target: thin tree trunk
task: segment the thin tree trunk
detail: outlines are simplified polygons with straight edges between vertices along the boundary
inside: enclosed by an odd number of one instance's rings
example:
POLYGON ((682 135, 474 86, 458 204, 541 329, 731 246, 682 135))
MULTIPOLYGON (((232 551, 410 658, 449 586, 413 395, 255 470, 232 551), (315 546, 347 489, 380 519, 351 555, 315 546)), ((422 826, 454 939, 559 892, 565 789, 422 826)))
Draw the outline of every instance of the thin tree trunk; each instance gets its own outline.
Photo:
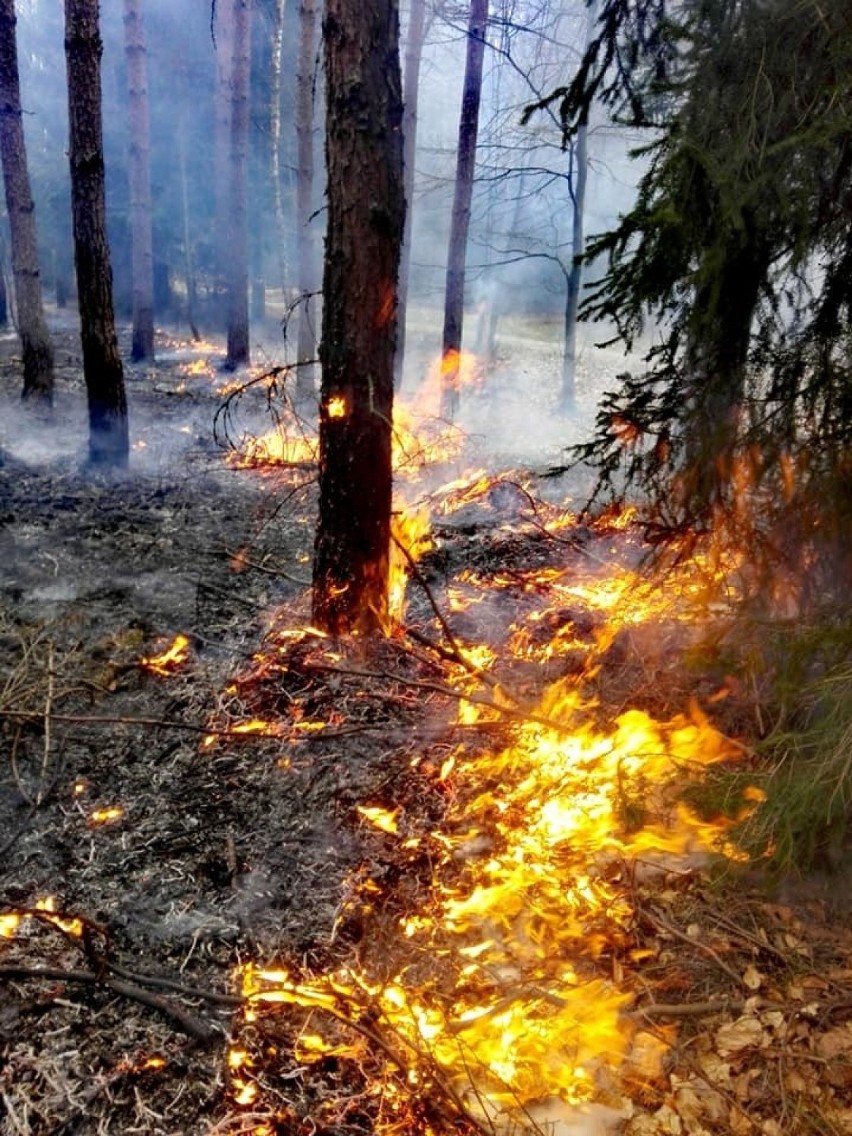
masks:
MULTIPOLYGON (((574 165, 575 180, 570 181, 573 210, 572 237, 572 264, 567 276, 564 321, 564 345, 561 394, 561 409, 563 413, 572 413, 576 407, 576 341, 579 305, 583 274, 582 257, 585 251, 584 209, 588 177, 588 123, 584 121, 578 128, 571 154, 574 165)), ((597 0, 590 0, 587 11, 586 40, 586 51, 592 41, 597 14, 597 0)))
POLYGON ((487 30, 488 0, 472 0, 468 31, 467 52, 459 133, 456 177, 447 266, 442 354, 442 413, 447 417, 453 417, 458 407, 459 366, 463 329, 466 254, 475 167, 484 52, 487 30))
POLYGON ((326 0, 324 22, 326 85, 326 151, 328 178, 328 221, 323 288, 322 381, 320 412, 319 512, 313 570, 313 622, 331 634, 376 632, 385 626, 387 615, 392 478, 391 447, 396 296, 404 213, 401 124, 402 111, 397 0, 326 0))
POLYGON ((180 96, 176 113, 177 119, 176 124, 178 168, 181 196, 181 216, 186 292, 186 318, 194 341, 199 342, 201 338, 196 321, 196 282, 190 221, 189 194, 189 184, 186 151, 186 122, 184 110, 184 96, 187 89, 185 72, 181 71, 180 96))
POLYGON ((288 286, 287 244, 286 235, 287 229, 284 208, 282 152, 282 120, 281 107, 284 42, 284 22, 287 0, 275 0, 275 16, 271 63, 270 104, 270 158, 274 216, 275 220, 275 246, 279 275, 278 285, 284 295, 288 286))
POLYGON ((131 358, 135 361, 152 359, 154 355, 154 270, 150 165, 150 130, 148 92, 147 55, 143 20, 139 0, 124 0, 125 49, 126 53, 130 127, 129 168, 132 239, 132 290, 133 322, 131 358))
POLYGON ((89 460, 94 465, 127 466, 129 448, 127 409, 122 365, 116 339, 110 261, 106 234, 100 67, 102 48, 99 26, 98 0, 65 0, 65 45, 67 64, 69 119, 69 153, 76 271, 80 312, 83 361, 89 412, 89 460))
POLYGON ((234 0, 234 22, 231 119, 230 208, 229 224, 231 237, 228 259, 227 285, 228 303, 227 351, 226 368, 232 369, 249 363, 248 252, 248 154, 251 0, 234 0))
POLYGON ((403 130, 403 166, 406 209, 399 277, 398 324, 394 382, 396 391, 400 389, 403 378, 406 336, 406 325, 411 256, 411 246, 413 223, 413 205, 420 69, 426 24, 426 0, 411 0, 411 4, 405 54, 403 130))
POLYGON ((230 210, 231 206, 232 120, 233 103, 232 88, 235 9, 235 0, 215 0, 215 20, 214 24, 216 71, 214 98, 213 153, 214 205, 215 226, 214 238, 214 315, 216 330, 222 332, 227 331, 229 262, 231 247, 230 210))
POLYGON ((312 226, 314 168, 314 70, 317 12, 316 0, 301 0, 299 12, 300 38, 297 74, 296 121, 298 160, 296 206, 297 220, 297 259, 301 300, 298 323, 296 393, 301 402, 314 396, 315 383, 313 361, 316 356, 316 338, 312 294, 315 290, 315 262, 312 226))
POLYGON ((21 109, 16 37, 16 18, 14 0, 0 0, 0 157, 2 161, 5 196, 10 228, 12 265, 19 335, 21 340, 24 376, 23 397, 51 405, 54 385, 53 353, 43 309, 34 206, 30 187, 21 109))

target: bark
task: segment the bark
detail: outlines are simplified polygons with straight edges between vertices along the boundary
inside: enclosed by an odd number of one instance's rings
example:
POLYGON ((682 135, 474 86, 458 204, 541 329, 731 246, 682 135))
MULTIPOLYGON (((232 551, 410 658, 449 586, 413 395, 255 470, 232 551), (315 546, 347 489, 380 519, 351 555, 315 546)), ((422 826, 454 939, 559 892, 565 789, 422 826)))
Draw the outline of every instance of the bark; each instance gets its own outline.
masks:
POLYGON ((136 361, 154 358, 154 270, 150 165, 150 132, 146 42, 139 0, 124 0, 124 18, 130 127, 129 168, 132 245, 132 306, 133 312, 132 359, 136 361))
POLYGON ((10 227, 12 272, 24 370, 23 397, 51 405, 54 385, 53 353, 43 309, 34 205, 30 187, 21 109, 16 37, 16 18, 14 0, 0 0, 0 157, 2 161, 5 197, 10 227))
POLYGON ((298 325, 296 389, 300 402, 314 396, 314 372, 313 361, 316 356, 316 340, 312 294, 315 290, 315 261, 312 227, 314 168, 314 145, 313 140, 314 118, 314 69, 317 11, 316 0, 301 0, 299 12, 300 38, 297 74, 296 109, 296 123, 298 162, 296 201, 298 278, 301 297, 298 325))
POLYGON ((186 318, 194 341, 199 342, 201 337, 196 320, 196 295, 197 291, 190 220, 189 191, 189 182, 186 151, 186 122, 184 110, 184 94, 188 88, 185 73, 181 71, 183 81, 180 85, 181 96, 177 110, 176 132, 177 136, 178 173, 181 193, 181 217, 184 269, 186 289, 186 318))
POLYGON ((405 352, 407 306, 410 269, 413 220, 413 201, 420 70, 426 23, 426 0, 412 0, 406 45, 404 81, 403 142, 404 186, 406 208, 399 277, 397 349, 395 359, 395 389, 399 390, 402 384, 405 352))
POLYGON ((391 443, 397 282, 404 213, 401 124, 402 108, 398 45, 398 8, 396 0, 326 0, 324 22, 326 82, 326 151, 328 178, 328 224, 323 285, 322 380, 320 411, 320 499, 313 574, 313 620, 320 627, 333 634, 377 632, 386 624, 392 480, 391 443))
POLYGON ((442 412, 447 417, 453 417, 458 407, 459 358, 462 344, 467 237, 469 227, 476 156, 483 62, 487 28, 488 0, 472 0, 469 19, 467 52, 459 130, 457 164, 446 282, 442 356, 442 412))
POLYGON ((248 154, 251 0, 234 0, 233 44, 231 86, 231 147, 229 180, 230 190, 229 229, 230 237, 227 262, 227 345, 226 368, 232 369, 249 363, 248 234, 248 154))
POLYGON ((89 460, 94 465, 126 466, 129 451, 127 409, 122 365, 116 340, 110 260, 106 234, 103 144, 101 110, 101 54, 98 0, 65 0, 65 46, 67 65, 69 120, 69 153, 74 243, 84 371, 89 411, 89 460))

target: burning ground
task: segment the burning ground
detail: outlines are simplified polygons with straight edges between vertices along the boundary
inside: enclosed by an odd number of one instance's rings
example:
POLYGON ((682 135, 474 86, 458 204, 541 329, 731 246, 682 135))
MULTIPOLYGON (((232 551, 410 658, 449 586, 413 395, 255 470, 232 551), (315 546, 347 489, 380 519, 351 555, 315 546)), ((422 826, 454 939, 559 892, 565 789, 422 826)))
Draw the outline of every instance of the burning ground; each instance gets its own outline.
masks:
MULTIPOLYGON (((4 1133, 390 1133, 401 1136, 455 1133, 820 1133, 852 1131, 852 986, 847 912, 814 882, 771 895, 738 866, 730 826, 760 801, 748 782, 754 706, 708 644, 723 639, 728 612, 712 587, 715 567, 692 561, 662 588, 644 586, 636 572, 644 550, 625 515, 591 526, 577 524, 567 490, 523 471, 471 471, 478 447, 434 425, 397 422, 400 558, 399 622, 376 648, 327 641, 306 626, 313 511, 310 439, 295 420, 280 420, 272 453, 241 436, 263 420, 268 380, 243 397, 224 433, 242 444, 229 462, 213 437, 214 414, 225 396, 215 354, 164 339, 157 368, 128 371, 135 444, 133 476, 104 482, 79 471, 84 412, 72 333, 62 338, 59 424, 24 434, 14 360, 3 360, 0 709, 5 757, 0 792, 0 1113, 4 1133), (739 789, 713 809, 695 788, 716 766, 742 768, 739 789), (258 469, 271 456, 291 464, 258 469)), ((493 404, 469 399, 473 429, 488 433, 493 404)))

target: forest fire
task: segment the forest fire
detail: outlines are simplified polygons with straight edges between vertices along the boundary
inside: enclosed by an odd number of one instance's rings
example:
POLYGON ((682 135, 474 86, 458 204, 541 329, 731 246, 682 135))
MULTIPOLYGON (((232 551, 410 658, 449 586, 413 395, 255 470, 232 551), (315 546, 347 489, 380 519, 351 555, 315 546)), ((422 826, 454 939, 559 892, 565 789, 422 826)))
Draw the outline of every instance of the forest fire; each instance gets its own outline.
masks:
MULTIPOLYGON (((505 711, 517 721, 508 744, 493 749, 461 743, 437 767, 414 757, 448 802, 439 828, 413 831, 399 808, 368 800, 357 808, 359 818, 395 847, 400 863, 424 859, 431 865, 431 885, 422 903, 389 921, 373 916, 380 887, 368 879, 352 902, 375 938, 354 963, 317 975, 249 964, 240 971, 246 1023, 260 1025, 278 1006, 296 1014, 295 1060, 308 1066, 333 1054, 363 1070, 368 1051, 377 1064, 368 1089, 382 1099, 375 1131, 390 1134, 457 1131, 570 1133, 587 1111, 604 1107, 611 1119, 629 1115, 630 1099, 619 1091, 618 1070, 627 1067, 650 1081, 659 1075, 667 1034, 640 1030, 631 1011, 636 989, 625 977, 648 959, 648 948, 632 948, 635 913, 631 891, 638 876, 687 869, 713 852, 736 856, 726 837, 735 820, 700 818, 681 798, 682 789, 712 764, 737 758, 741 750, 715 729, 697 704, 663 721, 637 706, 607 718, 592 688, 605 654, 622 628, 701 619, 696 603, 706 585, 706 566, 687 561, 665 591, 648 587, 630 564, 636 553, 629 516, 608 518, 599 533, 600 550, 573 556, 570 565, 492 574, 466 569, 446 588, 451 610, 464 610, 514 589, 514 622, 501 636, 503 646, 454 644, 459 726, 499 722, 505 711), (488 673, 498 667, 501 650, 517 660, 557 658, 567 651, 582 658, 578 668, 553 680, 533 704, 523 702, 488 673), (595 633, 581 635, 564 610, 587 613, 595 633)), ((429 539, 428 514, 423 510, 397 517, 396 547, 414 550, 397 556, 393 606, 396 620, 402 620, 405 580, 429 539)), ((437 510, 447 515, 477 500, 487 508, 504 492, 528 492, 482 471, 445 487, 437 510)), ((233 1067, 232 1098, 236 1106, 256 1108, 262 1092, 252 1075, 253 1056, 245 1054, 233 1067)), ((536 503, 535 523, 541 531, 571 532, 571 514, 536 503)), ((740 815, 755 807, 758 794, 744 793, 740 815)))

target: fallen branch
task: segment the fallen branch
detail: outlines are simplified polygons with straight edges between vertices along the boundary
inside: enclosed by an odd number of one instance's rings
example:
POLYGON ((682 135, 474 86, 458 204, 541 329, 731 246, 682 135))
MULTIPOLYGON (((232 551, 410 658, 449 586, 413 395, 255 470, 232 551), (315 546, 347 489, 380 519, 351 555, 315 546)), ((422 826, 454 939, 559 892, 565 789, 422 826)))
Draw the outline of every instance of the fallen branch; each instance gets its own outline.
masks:
POLYGON ((200 1021, 179 1007, 158 995, 129 982, 117 978, 103 977, 88 971, 6 965, 0 967, 0 981, 43 979, 86 985, 108 990, 147 1006, 173 1021, 184 1033, 202 1043, 208 1043, 222 1036, 222 1032, 200 1021))

